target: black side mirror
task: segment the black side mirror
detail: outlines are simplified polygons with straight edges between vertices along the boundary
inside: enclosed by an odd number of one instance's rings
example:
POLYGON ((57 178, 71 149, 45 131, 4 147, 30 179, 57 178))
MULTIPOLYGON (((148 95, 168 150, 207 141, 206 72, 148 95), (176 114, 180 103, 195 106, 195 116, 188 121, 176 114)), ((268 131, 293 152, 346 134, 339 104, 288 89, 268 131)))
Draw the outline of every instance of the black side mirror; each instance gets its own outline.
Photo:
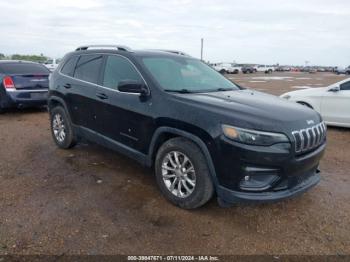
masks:
POLYGON ((333 92, 337 92, 340 91, 340 87, 339 86, 336 86, 331 88, 327 91, 333 92))
POLYGON ((138 94, 143 95, 148 95, 149 93, 149 91, 146 85, 143 83, 139 81, 133 80, 122 80, 124 81, 120 81, 118 85, 118 90, 121 92, 138 94))

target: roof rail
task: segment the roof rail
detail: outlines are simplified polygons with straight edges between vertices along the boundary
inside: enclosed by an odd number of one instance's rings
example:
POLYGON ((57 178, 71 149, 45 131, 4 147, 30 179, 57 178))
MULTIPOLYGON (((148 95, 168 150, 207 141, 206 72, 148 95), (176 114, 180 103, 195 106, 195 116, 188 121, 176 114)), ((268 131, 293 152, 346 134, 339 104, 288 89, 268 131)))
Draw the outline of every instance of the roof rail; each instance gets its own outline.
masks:
POLYGON ((167 50, 159 49, 155 49, 155 51, 159 51, 171 53, 180 55, 185 56, 191 57, 190 56, 190 55, 184 52, 176 50, 167 50))
POLYGON ((126 46, 120 45, 87 45, 83 46, 77 47, 75 51, 79 51, 91 49, 104 48, 114 48, 121 51, 132 52, 132 49, 126 46))

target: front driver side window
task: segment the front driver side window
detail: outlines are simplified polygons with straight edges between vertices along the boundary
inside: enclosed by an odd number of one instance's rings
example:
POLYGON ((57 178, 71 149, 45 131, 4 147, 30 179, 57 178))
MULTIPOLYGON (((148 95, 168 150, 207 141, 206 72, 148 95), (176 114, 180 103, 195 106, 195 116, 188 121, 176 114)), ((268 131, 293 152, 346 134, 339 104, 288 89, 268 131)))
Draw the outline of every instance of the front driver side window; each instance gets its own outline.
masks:
POLYGON ((107 58, 104 75, 103 82, 103 86, 108 87, 113 89, 117 89, 119 82, 127 80, 133 80, 137 81, 142 82, 142 79, 140 75, 136 70, 132 64, 126 59, 120 56, 108 56, 107 58))
POLYGON ((348 90, 349 92, 350 88, 350 81, 349 81, 347 82, 346 82, 340 85, 340 89, 343 90, 348 90))

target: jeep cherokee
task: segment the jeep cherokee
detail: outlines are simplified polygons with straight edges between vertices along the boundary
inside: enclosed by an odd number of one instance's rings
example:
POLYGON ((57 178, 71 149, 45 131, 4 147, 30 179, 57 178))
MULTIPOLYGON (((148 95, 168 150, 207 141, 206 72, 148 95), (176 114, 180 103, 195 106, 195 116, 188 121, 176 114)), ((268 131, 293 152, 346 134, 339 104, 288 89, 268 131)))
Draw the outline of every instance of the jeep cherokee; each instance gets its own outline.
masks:
POLYGON ((326 139, 326 127, 319 114, 313 110, 277 97, 241 87, 233 83, 204 63, 181 52, 158 51, 154 50, 136 51, 123 46, 83 46, 66 55, 56 71, 52 74, 49 91, 49 109, 53 139, 60 148, 69 149, 83 138, 118 151, 149 167, 154 166, 157 184, 165 197, 175 205, 188 209, 196 208, 206 203, 215 193, 220 204, 225 206, 241 202, 269 202, 283 199, 300 194, 318 183, 320 179, 318 165, 325 149, 326 139))

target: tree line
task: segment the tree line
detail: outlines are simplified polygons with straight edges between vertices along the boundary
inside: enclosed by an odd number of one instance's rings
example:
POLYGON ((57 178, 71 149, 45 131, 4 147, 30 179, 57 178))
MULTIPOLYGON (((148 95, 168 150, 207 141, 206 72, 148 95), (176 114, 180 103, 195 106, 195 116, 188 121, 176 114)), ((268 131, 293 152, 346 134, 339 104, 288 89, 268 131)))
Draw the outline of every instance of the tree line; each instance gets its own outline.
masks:
POLYGON ((48 60, 48 57, 44 56, 43 54, 37 55, 27 55, 15 54, 7 56, 2 53, 0 53, 0 60, 19 60, 30 61, 34 62, 43 63, 48 60))

